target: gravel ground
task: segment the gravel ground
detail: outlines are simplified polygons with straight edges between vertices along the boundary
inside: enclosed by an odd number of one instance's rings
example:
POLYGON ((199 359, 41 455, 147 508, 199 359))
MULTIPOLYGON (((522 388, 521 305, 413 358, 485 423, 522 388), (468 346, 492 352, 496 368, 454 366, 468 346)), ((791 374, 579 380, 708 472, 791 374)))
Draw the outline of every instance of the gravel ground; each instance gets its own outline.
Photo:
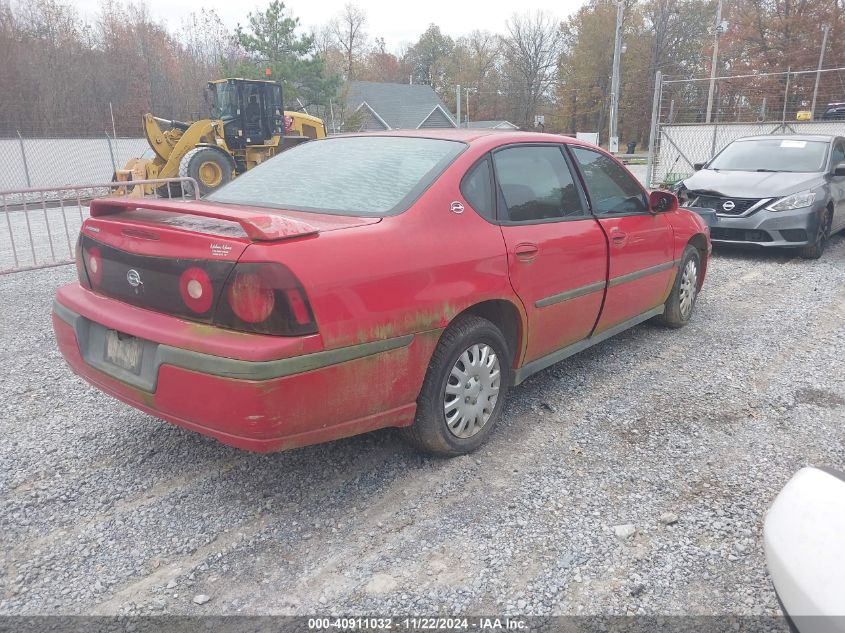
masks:
POLYGON ((808 263, 788 253, 718 251, 691 325, 675 332, 647 323, 538 374, 513 391, 501 425, 479 453, 450 460, 424 458, 405 445, 393 430, 273 455, 247 454, 142 414, 86 386, 66 368, 55 347, 48 317, 55 288, 75 278, 72 266, 0 276, 0 319, 4 328, 0 393, 5 413, 0 422, 0 516, 3 562, 0 572, 0 614, 230 614, 390 613, 627 614, 777 614, 777 604, 765 568, 761 525, 767 506, 793 473, 807 464, 845 466, 845 238, 835 237, 822 260, 808 263))

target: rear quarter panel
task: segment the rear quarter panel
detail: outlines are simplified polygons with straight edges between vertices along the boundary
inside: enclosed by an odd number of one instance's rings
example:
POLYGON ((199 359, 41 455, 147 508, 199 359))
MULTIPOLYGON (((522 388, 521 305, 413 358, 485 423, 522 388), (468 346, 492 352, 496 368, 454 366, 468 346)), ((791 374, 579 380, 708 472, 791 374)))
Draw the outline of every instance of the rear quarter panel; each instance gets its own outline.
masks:
POLYGON ((468 207, 460 215, 449 210, 453 200, 463 201, 459 191, 460 179, 478 154, 468 150, 404 213, 386 217, 376 224, 322 233, 313 237, 273 244, 252 244, 243 254, 240 261, 279 261, 289 267, 301 281, 310 299, 325 349, 339 348, 371 341, 444 328, 458 314, 470 306, 485 300, 506 298, 517 304, 509 283, 505 246, 498 226, 488 223, 468 207))

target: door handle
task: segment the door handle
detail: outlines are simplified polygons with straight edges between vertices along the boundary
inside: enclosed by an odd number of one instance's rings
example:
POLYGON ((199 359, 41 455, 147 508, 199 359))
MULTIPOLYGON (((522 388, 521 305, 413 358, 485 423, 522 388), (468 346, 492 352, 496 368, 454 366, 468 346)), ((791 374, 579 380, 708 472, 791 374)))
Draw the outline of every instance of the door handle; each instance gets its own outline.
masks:
POLYGON ((536 258, 539 251, 538 245, 533 243, 521 243, 516 246, 514 250, 516 256, 519 261, 529 262, 536 258))
POLYGON ((615 246, 623 246, 626 242, 628 238, 628 234, 618 229, 614 231, 613 230, 610 237, 615 246))

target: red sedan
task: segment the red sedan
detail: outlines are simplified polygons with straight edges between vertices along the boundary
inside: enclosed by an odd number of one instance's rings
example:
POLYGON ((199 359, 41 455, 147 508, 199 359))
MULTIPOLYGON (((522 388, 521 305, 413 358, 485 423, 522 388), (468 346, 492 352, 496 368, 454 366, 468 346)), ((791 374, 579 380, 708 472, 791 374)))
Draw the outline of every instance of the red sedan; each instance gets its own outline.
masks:
POLYGON ((424 450, 446 456, 474 451, 488 436, 501 413, 508 390, 534 373, 654 316, 673 328, 689 321, 711 250, 708 229, 696 214, 680 209, 673 194, 647 193, 617 160, 594 146, 554 135, 450 130, 336 137, 300 145, 250 171, 200 202, 123 199, 95 200, 80 235, 77 260, 79 282, 59 289, 52 318, 60 350, 73 370, 96 387, 148 413, 247 450, 272 451, 335 439, 389 426, 406 427, 409 438, 424 450))

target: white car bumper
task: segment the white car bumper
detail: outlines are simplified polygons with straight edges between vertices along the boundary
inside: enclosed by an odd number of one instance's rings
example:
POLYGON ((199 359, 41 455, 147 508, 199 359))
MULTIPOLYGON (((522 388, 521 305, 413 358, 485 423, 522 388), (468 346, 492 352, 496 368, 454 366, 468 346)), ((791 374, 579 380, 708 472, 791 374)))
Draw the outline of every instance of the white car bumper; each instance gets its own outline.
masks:
POLYGON ((776 498, 767 515, 764 527, 764 540, 768 568, 776 590, 788 614, 802 633, 845 633, 845 474, 829 469, 804 468, 791 479, 776 498))

